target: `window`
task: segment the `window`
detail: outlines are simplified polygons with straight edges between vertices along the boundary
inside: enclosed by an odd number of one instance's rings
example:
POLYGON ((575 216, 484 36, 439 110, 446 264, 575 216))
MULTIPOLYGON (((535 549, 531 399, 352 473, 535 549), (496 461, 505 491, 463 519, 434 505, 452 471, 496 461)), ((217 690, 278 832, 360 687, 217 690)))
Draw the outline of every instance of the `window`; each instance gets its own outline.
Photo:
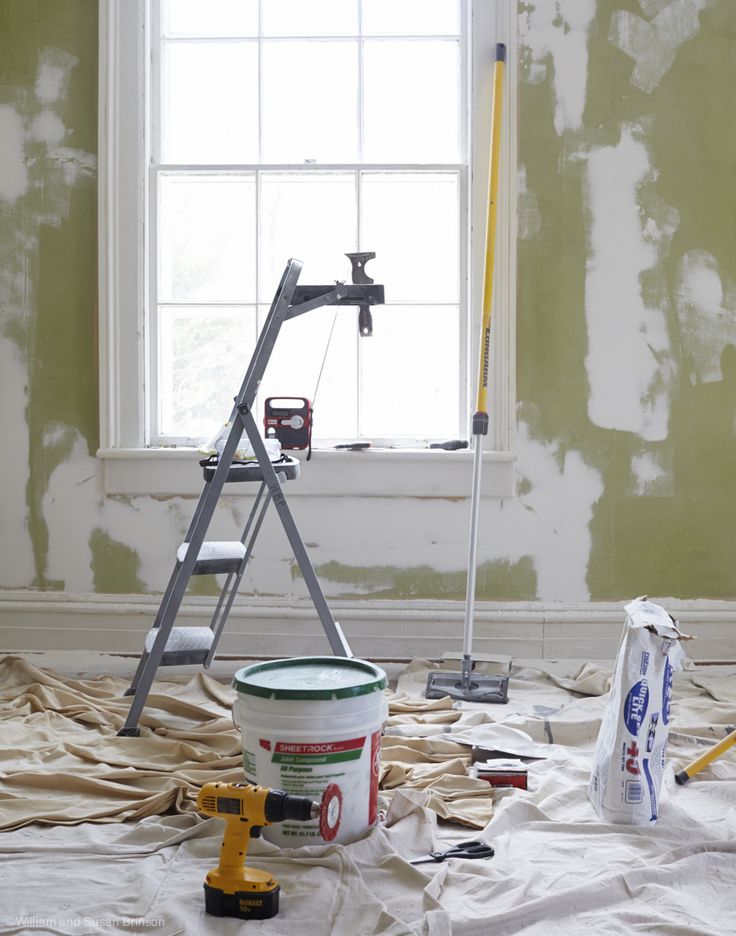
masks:
MULTIPOLYGON (((358 338, 357 311, 322 309, 288 322, 280 336, 259 394, 312 396, 324 361, 316 404, 315 440, 368 438, 402 444, 421 439, 467 437, 476 354, 472 317, 482 277, 483 242, 471 232, 484 229, 488 144, 482 135, 490 98, 489 76, 493 45, 510 14, 510 0, 475 4, 472 57, 466 0, 207 0, 102 1, 102 154, 101 251, 102 448, 191 445, 212 433, 227 415, 286 260, 293 255, 304 261, 303 284, 350 277, 346 251, 376 250, 367 271, 386 287, 386 306, 373 308, 374 336, 358 338), (471 121, 468 88, 472 87, 476 115, 471 121), (482 265, 470 280, 469 271, 477 258, 482 265)), ((491 449, 508 449, 512 323, 496 299, 494 325, 495 370, 491 449)), ((500 208, 499 229, 508 241, 497 266, 500 281, 513 259, 510 185, 500 208)), ((504 299, 507 305, 512 280, 506 276, 504 299)))

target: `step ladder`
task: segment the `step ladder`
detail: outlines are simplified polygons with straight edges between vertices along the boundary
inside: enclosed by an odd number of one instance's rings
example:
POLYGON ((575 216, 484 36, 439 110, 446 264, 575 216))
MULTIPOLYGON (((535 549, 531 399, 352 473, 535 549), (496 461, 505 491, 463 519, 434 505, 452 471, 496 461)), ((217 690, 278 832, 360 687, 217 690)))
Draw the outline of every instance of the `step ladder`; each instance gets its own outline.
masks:
POLYGON ((348 657, 353 654, 338 622, 334 620, 286 500, 281 484, 299 477, 300 461, 284 455, 272 463, 252 412, 258 389, 283 322, 325 305, 359 306, 361 321, 359 332, 364 328, 369 306, 384 303, 384 289, 365 276, 364 265, 374 254, 347 254, 353 266, 353 283, 312 286, 297 286, 303 263, 291 258, 286 266, 230 416, 230 430, 219 458, 203 462, 204 485, 184 541, 177 551, 176 561, 152 627, 145 639, 142 655, 127 694, 134 696, 124 725, 117 734, 121 736, 139 736, 138 724, 159 666, 194 664, 208 668, 216 655, 216 650, 269 505, 274 504, 334 655, 348 657), (235 542, 206 541, 205 536, 225 483, 256 482, 260 484, 240 539, 235 542), (209 627, 177 627, 173 626, 192 575, 225 574, 225 579, 209 627), (252 462, 236 462, 234 457, 245 432, 257 458, 252 462))

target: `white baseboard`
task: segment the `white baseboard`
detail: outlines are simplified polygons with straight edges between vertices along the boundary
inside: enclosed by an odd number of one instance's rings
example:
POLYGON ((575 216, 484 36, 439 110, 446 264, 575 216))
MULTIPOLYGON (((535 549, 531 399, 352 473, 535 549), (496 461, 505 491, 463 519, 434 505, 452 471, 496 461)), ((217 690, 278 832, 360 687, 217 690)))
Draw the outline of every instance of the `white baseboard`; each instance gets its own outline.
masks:
MULTIPOLYGON (((138 655, 158 608, 159 596, 78 594, 22 590, 0 592, 0 652, 31 651, 87 651, 138 655)), ((622 603, 481 603, 475 607, 473 651, 478 654, 502 654, 521 659, 612 659, 616 653, 624 617, 622 603)), ((340 622, 355 655, 375 659, 406 660, 417 657, 432 658, 462 650, 464 603, 451 601, 334 600, 329 602, 334 618, 340 622)), ((329 653, 329 647, 311 602, 241 598, 233 608, 218 655, 238 657, 287 656, 329 653)), ((679 620, 684 631, 698 638, 686 646, 689 657, 702 661, 736 661, 736 601, 655 599, 679 620)), ((207 625, 214 606, 213 598, 189 597, 182 605, 177 623, 181 625, 207 625)))

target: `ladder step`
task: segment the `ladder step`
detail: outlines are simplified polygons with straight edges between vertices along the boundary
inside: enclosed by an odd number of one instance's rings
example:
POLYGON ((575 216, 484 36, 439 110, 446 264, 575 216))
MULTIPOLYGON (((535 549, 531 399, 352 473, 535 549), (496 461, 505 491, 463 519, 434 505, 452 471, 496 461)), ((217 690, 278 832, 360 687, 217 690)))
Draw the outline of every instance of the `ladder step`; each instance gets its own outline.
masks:
MULTIPOLYGON (((211 541, 202 543, 192 574, 196 575, 237 572, 245 556, 245 545, 240 541, 226 542, 211 541)), ((186 557, 189 547, 189 543, 182 543, 177 552, 177 560, 181 564, 186 557)))
MULTIPOLYGON (((245 482, 264 481, 264 476, 261 467, 257 460, 245 462, 238 462, 231 464, 225 482, 245 482)), ((281 482, 298 479, 300 475, 300 461, 293 457, 283 455, 279 460, 270 462, 281 482)), ((199 462, 203 469, 203 475, 206 482, 210 482, 214 477, 218 462, 216 455, 199 462)))
MULTIPOLYGON (((213 631, 208 627, 173 627, 170 633, 159 666, 176 665, 202 664, 208 655, 214 635, 213 631)), ((147 634, 145 640, 145 651, 149 654, 159 632, 159 628, 153 628, 147 634)))

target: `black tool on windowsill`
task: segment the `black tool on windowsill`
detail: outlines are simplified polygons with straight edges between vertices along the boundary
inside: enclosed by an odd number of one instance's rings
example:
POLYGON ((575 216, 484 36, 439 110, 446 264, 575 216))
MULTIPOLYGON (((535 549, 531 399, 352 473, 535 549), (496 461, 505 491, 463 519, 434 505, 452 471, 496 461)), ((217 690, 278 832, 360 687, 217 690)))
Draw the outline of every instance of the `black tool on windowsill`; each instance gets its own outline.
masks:
POLYGON ((371 442, 361 442, 343 443, 335 445, 335 449, 350 451, 362 451, 371 448, 371 442))
POLYGON ((431 443, 429 446, 430 449, 453 450, 467 449, 469 444, 467 440, 457 439, 439 443, 431 443))

